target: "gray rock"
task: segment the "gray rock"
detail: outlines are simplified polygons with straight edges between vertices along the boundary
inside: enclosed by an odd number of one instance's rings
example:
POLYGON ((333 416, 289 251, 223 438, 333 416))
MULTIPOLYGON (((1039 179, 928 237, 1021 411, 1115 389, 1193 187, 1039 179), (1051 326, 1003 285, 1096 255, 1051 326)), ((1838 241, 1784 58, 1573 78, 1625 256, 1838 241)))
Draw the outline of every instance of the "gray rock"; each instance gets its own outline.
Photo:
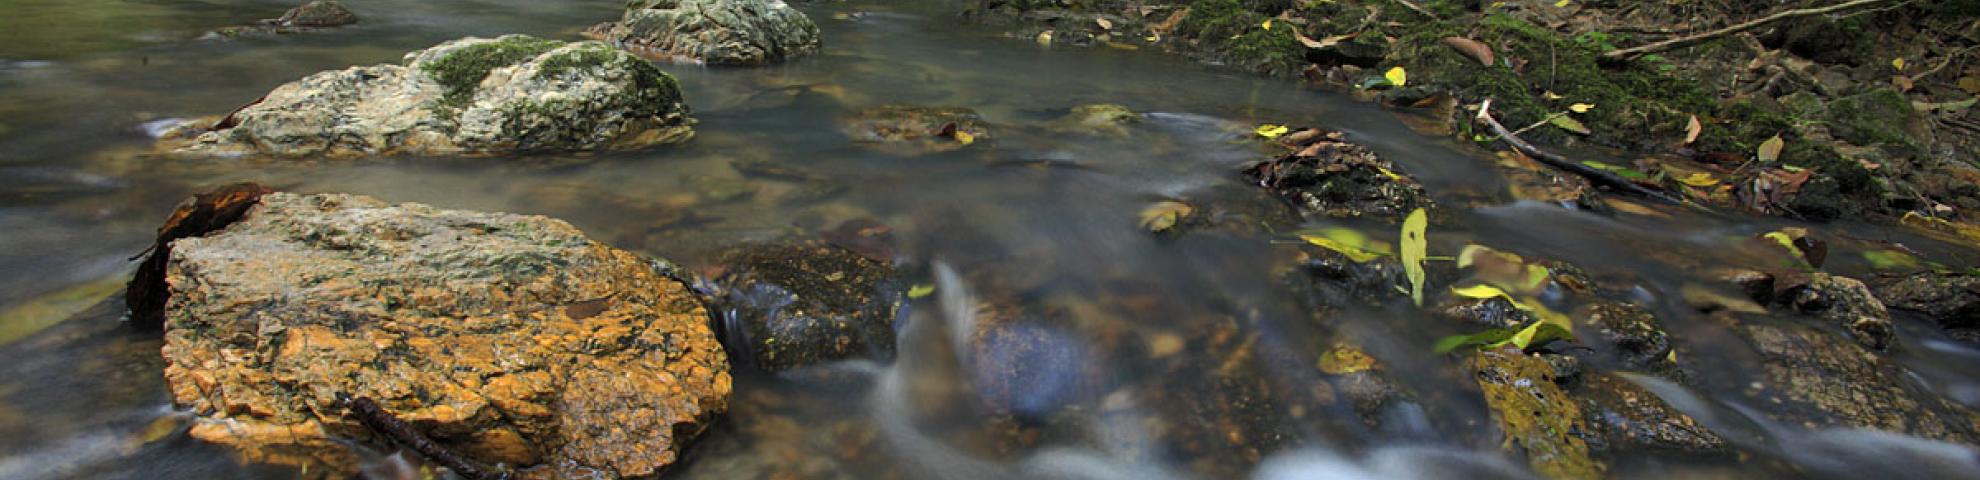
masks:
POLYGON ((358 21, 358 17, 340 2, 335 0, 312 0, 288 11, 282 16, 271 22, 281 26, 296 27, 332 27, 353 24, 358 21))
POLYGON ((814 53, 820 49, 820 35, 817 26, 810 19, 781 0, 632 0, 620 21, 600 24, 585 32, 588 37, 612 42, 649 55, 671 59, 713 64, 756 65, 773 63, 814 53))
POLYGON ((1954 335, 1972 341, 1980 341, 1980 276, 1926 272, 1892 279, 1879 279, 1873 287, 1877 297, 1891 308, 1921 312, 1954 335))
POLYGON ((467 155, 517 152, 628 149, 685 141, 692 136, 691 119, 675 80, 647 61, 599 42, 571 43, 514 35, 492 39, 466 37, 407 55, 404 65, 385 64, 322 72, 276 88, 260 100, 217 121, 195 120, 166 135, 161 148, 174 155, 207 156, 344 157, 378 155, 467 155))

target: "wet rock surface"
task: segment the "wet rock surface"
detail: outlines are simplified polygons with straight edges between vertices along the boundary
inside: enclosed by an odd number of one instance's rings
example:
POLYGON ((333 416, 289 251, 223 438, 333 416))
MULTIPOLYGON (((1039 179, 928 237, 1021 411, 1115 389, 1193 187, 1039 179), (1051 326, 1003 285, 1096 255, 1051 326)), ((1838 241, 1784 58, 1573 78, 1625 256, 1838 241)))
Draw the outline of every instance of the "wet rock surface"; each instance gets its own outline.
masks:
POLYGON ((1053 120, 1045 126, 1049 129, 1060 132, 1121 137, 1128 134, 1127 127, 1141 120, 1142 114, 1134 112, 1126 107, 1112 104, 1092 104, 1073 107, 1066 115, 1053 120))
POLYGON ((598 24, 586 32, 586 37, 612 42, 651 56, 713 64, 756 65, 774 63, 815 53, 821 46, 819 30, 810 19, 781 0, 631 0, 621 21, 598 24))
POLYGON ((258 155, 277 157, 343 157, 385 155, 468 155, 547 151, 630 149, 684 141, 692 136, 691 121, 676 81, 647 61, 599 42, 570 43, 513 35, 492 39, 467 37, 406 55, 404 65, 384 64, 321 72, 277 88, 261 99, 217 120, 198 120, 181 125, 159 143, 168 155, 202 157, 258 155))
POLYGON ((1920 273, 1901 277, 1878 279, 1873 287, 1877 297, 1890 308, 1919 312, 1931 319, 1953 336, 1971 342, 1980 342, 1980 277, 1956 274, 1920 273))
POLYGON ((1591 457, 1589 443, 1583 438, 1593 432, 1585 420, 1579 403, 1554 381, 1555 371, 1547 362, 1511 349, 1480 352, 1468 363, 1500 429, 1506 437, 1506 446, 1523 452, 1532 468, 1538 473, 1549 478, 1594 478, 1603 476, 1605 466, 1591 457))
POLYGON ((317 475, 349 475, 358 462, 349 439, 385 442, 347 415, 338 397, 369 398, 443 445, 475 461, 517 469, 527 477, 651 477, 675 462, 682 449, 725 408, 731 386, 728 362, 699 303, 682 285, 661 276, 655 263, 591 241, 569 224, 543 217, 445 210, 417 204, 391 205, 367 196, 268 194, 247 216, 218 234, 176 241, 168 277, 172 292, 165 329, 165 375, 174 402, 199 416, 190 436, 234 448, 247 461, 302 466, 317 475))
POLYGON ((1416 209, 1429 207, 1432 203, 1420 184, 1399 172, 1395 165, 1378 157, 1365 147, 1346 142, 1336 133, 1303 140, 1297 138, 1300 134, 1289 135, 1281 142, 1293 142, 1298 151, 1277 160, 1261 163, 1245 171, 1251 179, 1297 207, 1305 214, 1342 218, 1368 217, 1398 221, 1416 209))
POLYGON ((974 110, 960 107, 903 105, 885 105, 863 109, 841 121, 841 131, 856 143, 884 151, 906 155, 950 151, 960 149, 974 142, 991 138, 988 126, 974 110))
POLYGON ((1574 317, 1584 326, 1591 327, 1596 335, 1592 340, 1598 339, 1605 343, 1609 351, 1628 366, 1641 369, 1661 369, 1669 366, 1672 352, 1671 340, 1658 319, 1646 309, 1634 304, 1604 300, 1596 300, 1575 311, 1574 317))
POLYGON ((281 17, 261 20, 258 24, 225 28, 209 33, 207 37, 230 38, 298 33, 318 28, 340 27, 357 23, 360 19, 341 2, 334 0, 312 0, 286 11, 281 17))
POLYGON ((779 371, 839 360, 859 358, 891 360, 895 352, 895 322, 908 289, 901 273, 888 263, 824 241, 800 240, 785 242, 744 245, 716 255, 723 271, 715 280, 720 290, 714 301, 722 319, 724 340, 738 358, 766 371, 779 371))
POLYGON ((1807 314, 1847 330, 1857 342, 1867 348, 1879 350, 1891 347, 1895 341, 1895 327, 1891 324, 1888 311, 1863 282, 1850 278, 1823 273, 1814 273, 1805 285, 1788 290, 1785 297, 1777 300, 1800 312, 1807 314))
POLYGON ((1831 334, 1805 327, 1755 324, 1738 327, 1739 332, 1761 356, 1766 382, 1756 382, 1746 394, 1760 400, 1790 408, 1770 408, 1766 411, 1777 420, 1808 426, 1836 425, 1883 430, 1933 439, 1972 444, 1980 439, 1980 414, 1932 394, 1899 366, 1869 350, 1831 334))

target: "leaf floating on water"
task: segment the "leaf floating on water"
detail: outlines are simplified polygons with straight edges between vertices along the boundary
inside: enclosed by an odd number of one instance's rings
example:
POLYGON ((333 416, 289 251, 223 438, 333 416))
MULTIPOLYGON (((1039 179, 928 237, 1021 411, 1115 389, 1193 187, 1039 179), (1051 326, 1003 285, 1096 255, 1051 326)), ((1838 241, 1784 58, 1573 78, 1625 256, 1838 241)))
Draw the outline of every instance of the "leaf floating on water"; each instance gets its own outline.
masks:
POLYGON ((1721 181, 1707 172, 1696 172, 1687 176, 1676 178, 1679 182, 1690 186, 1703 188, 1716 185, 1721 181))
POLYGON ((1437 354, 1449 353, 1463 347, 1476 347, 1499 343, 1504 341, 1512 336, 1514 332, 1511 330, 1494 328, 1474 334, 1452 336, 1441 339, 1432 347, 1437 354))
POLYGON ((1407 71, 1402 67, 1398 66, 1390 69, 1384 73, 1384 78, 1388 81, 1391 86, 1398 87, 1406 86, 1407 82, 1407 71))
POLYGON ((1696 115, 1690 115, 1686 128, 1686 135, 1683 144, 1688 145, 1694 143, 1702 132, 1702 125, 1696 115))
POLYGON ((1593 104, 1583 103, 1575 103, 1570 106, 1569 110, 1578 114, 1587 112, 1591 110, 1595 107, 1593 104))
POLYGON ((1485 284, 1480 284, 1469 287, 1453 288, 1451 292, 1462 297, 1472 299, 1486 299, 1503 297, 1511 302, 1511 297, 1504 291, 1496 287, 1485 284))
POLYGON ((1049 30, 1042 32, 1035 37, 1035 41, 1040 45, 1049 47, 1052 43, 1053 37, 1053 32, 1049 30))
POLYGON ((1565 115, 1555 115, 1548 118, 1549 123, 1564 130, 1580 135, 1588 135, 1593 132, 1579 121, 1565 115))
POLYGON ((1144 229, 1151 232, 1163 232, 1172 228, 1185 218, 1192 214, 1194 210, 1190 205, 1173 201, 1163 201, 1150 206, 1141 212, 1139 225, 1144 229))
POLYGON ((907 296, 911 299, 918 299, 926 297, 932 294, 936 288, 934 284, 918 284, 913 286, 907 291, 907 296))
POLYGON ((1278 137, 1287 133, 1291 129, 1282 125, 1265 124, 1257 126, 1254 131, 1258 136, 1270 139, 1278 137))
POLYGON ((1451 47, 1486 66, 1495 65, 1495 55, 1492 48, 1483 43, 1469 38, 1453 36, 1443 38, 1442 43, 1451 47))
POLYGON ((1895 270, 1902 269, 1906 270, 1917 269, 1921 267, 1921 262, 1915 257, 1909 254, 1894 250, 1871 250, 1862 252, 1862 257, 1876 268, 1882 270, 1895 270))
POLYGON ((1766 140, 1756 150, 1756 159, 1762 163, 1771 163, 1778 160, 1785 146, 1785 142, 1778 134, 1766 140))
POLYGON ((1425 281, 1424 261, 1427 255, 1427 241, 1426 237, 1427 223, 1427 213, 1423 208, 1417 208, 1404 221, 1401 228, 1400 253, 1407 277, 1411 285, 1410 295, 1417 306, 1423 305, 1423 289, 1425 281))
POLYGON ((968 132, 957 130, 959 131, 954 132, 953 137, 962 145, 971 145, 975 140, 974 136, 968 132))
POLYGON ((1356 263, 1364 263, 1390 254, 1376 249, 1366 243, 1366 239, 1357 232, 1345 229, 1331 229, 1319 234, 1300 234, 1298 237, 1310 244, 1339 253, 1356 263))

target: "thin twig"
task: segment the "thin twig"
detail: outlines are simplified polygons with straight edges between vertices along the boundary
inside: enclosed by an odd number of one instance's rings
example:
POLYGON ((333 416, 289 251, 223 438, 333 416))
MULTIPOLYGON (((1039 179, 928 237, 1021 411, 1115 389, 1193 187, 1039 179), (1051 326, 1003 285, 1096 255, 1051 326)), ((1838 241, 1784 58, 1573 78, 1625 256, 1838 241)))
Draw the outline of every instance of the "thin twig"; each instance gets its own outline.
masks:
POLYGON ((1512 134, 1490 114, 1491 99, 1487 99, 1481 105, 1475 120, 1483 123, 1501 139, 1521 152, 1551 166, 1573 173, 1598 183, 1656 200, 1673 204, 1685 204, 1683 200, 1666 192, 1650 189, 1614 174, 1581 164, 1555 154, 1544 151, 1512 134))
POLYGON ((1604 58, 1617 59, 1632 59, 1642 55, 1685 46, 1768 25, 1779 21, 1809 16, 1821 15, 1890 3, 1898 0, 1854 0, 1822 7, 1782 11, 1762 18, 1703 33, 1679 37, 1635 47, 1611 51, 1604 54, 1604 58))
POLYGON ((448 448, 435 442, 410 424, 385 410, 373 400, 365 397, 351 397, 339 393, 339 399, 364 426, 402 446, 413 450, 464 478, 472 480, 498 480, 510 478, 509 473, 503 469, 483 467, 448 448))
POLYGON ((1908 78, 1912 83, 1916 83, 1944 69, 1955 62, 1962 56, 1980 47, 1980 46, 1971 46, 1948 53, 1935 67, 1908 78))

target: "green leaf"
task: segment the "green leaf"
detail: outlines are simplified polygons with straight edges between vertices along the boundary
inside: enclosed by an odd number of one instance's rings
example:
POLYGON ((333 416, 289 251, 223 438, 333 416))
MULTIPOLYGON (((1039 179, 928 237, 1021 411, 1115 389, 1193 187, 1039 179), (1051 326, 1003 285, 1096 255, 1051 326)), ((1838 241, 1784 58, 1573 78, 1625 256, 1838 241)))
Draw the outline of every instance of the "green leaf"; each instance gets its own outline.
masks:
POLYGON ((926 297, 932 294, 935 290, 935 285, 931 284, 918 284, 911 287, 907 293, 908 297, 912 299, 917 299, 926 297))
POLYGON ((1497 348, 1510 344, 1522 350, 1526 350, 1538 345, 1543 345, 1551 341, 1572 339, 1572 333, 1550 322, 1538 321, 1514 333, 1510 338, 1490 345, 1486 348, 1497 348))
POLYGON ((1589 135, 1593 132, 1580 122, 1566 115, 1555 115, 1549 117, 1548 122, 1553 125, 1567 131, 1580 135, 1589 135))
POLYGON ((1873 250, 1862 252, 1862 257, 1876 268, 1882 270, 1905 269, 1916 269, 1920 267, 1920 261, 1915 257, 1903 252, 1892 250, 1873 250))
POLYGON ((1356 263, 1363 263, 1387 255, 1383 253, 1372 251, 1355 244, 1326 236, 1303 234, 1298 237, 1313 245, 1340 253, 1356 263))
POLYGON ((1587 166, 1609 172, 1628 179, 1635 180, 1646 181, 1650 179, 1648 175, 1640 171, 1629 168, 1597 161, 1582 161, 1582 163, 1587 166))
POLYGON ((1401 228, 1400 251, 1401 259, 1411 286, 1411 296, 1416 305, 1420 307, 1423 303, 1422 293, 1425 280, 1424 261, 1427 254, 1427 241, 1425 237, 1427 228, 1427 212, 1419 207, 1411 213, 1404 221, 1401 228))
POLYGON ((1511 337, 1515 333, 1511 330, 1494 328, 1486 330, 1475 334, 1450 336, 1441 339, 1432 347, 1436 353, 1448 353, 1467 346, 1473 347, 1500 343, 1511 337))
POLYGON ((1772 163, 1779 159, 1785 145, 1784 141, 1778 134, 1764 141, 1758 148, 1756 152, 1756 157, 1759 162, 1764 163, 1772 163))
POLYGON ((1476 299, 1486 299, 1498 297, 1503 297, 1510 301, 1512 300, 1506 292, 1496 287, 1489 285, 1482 284, 1469 287, 1454 287, 1451 291, 1455 294, 1465 298, 1476 299))

